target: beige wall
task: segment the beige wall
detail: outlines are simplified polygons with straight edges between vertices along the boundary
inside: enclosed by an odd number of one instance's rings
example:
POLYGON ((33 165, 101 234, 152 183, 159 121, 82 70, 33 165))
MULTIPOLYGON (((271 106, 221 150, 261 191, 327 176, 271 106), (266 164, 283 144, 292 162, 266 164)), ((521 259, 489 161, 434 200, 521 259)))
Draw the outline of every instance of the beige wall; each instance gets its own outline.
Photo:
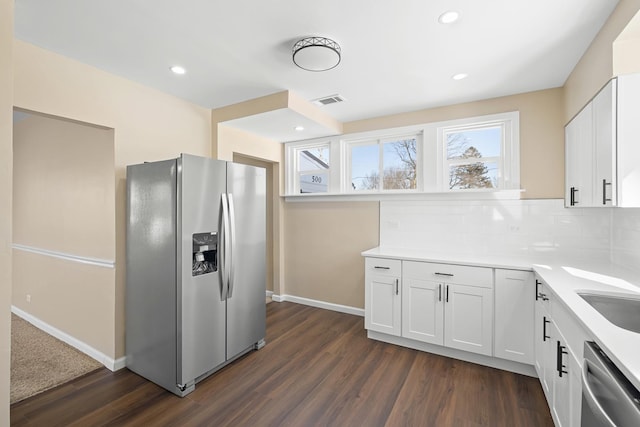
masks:
POLYGON ((571 73, 564 85, 565 97, 563 120, 565 124, 604 86, 609 79, 613 77, 613 42, 618 36, 640 8, 640 0, 620 0, 618 5, 581 59, 571 73))
POLYGON ((285 211, 286 230, 285 247, 285 294, 359 308, 364 308, 364 261, 360 254, 364 250, 377 246, 379 242, 379 204, 375 202, 288 202, 285 211))
MULTIPOLYGON (((49 117, 32 115, 14 124, 13 242, 30 247, 113 262, 115 258, 115 196, 113 131, 49 117)), ((13 305, 108 355, 113 346, 114 300, 115 269, 108 268, 14 250, 13 259, 13 305)))
POLYGON ((562 198, 564 193, 564 134, 562 117, 563 93, 562 88, 558 88, 455 105, 381 117, 347 123, 344 124, 345 133, 351 133, 406 126, 514 111, 520 111, 521 188, 525 190, 521 198, 535 199, 540 198, 562 198), (544 164, 544 172, 540 169, 544 164))
POLYGON ((10 306, 11 298, 12 268, 11 251, 10 247, 12 239, 12 129, 13 71, 12 60, 13 38, 13 0, 0 0, 0 425, 9 425, 10 357, 10 306))
POLYGON ((620 75, 640 72, 640 46, 640 13, 638 11, 614 42, 613 47, 613 74, 616 76, 620 75))
MULTIPOLYGON (((110 297, 98 302, 98 313, 93 320, 98 330, 104 313, 112 313, 113 320, 106 337, 99 340, 109 342, 105 353, 108 357, 117 358, 124 355, 125 202, 125 166, 130 164, 176 157, 182 152, 209 157, 211 153, 211 119, 209 110, 141 85, 107 73, 15 39, 14 46, 14 105, 20 108, 106 127, 114 128, 115 190, 115 242, 116 262, 115 281, 109 285, 108 293, 110 297)), ((88 306, 94 305, 93 301, 85 301, 88 306)), ((91 323, 87 328, 92 329, 91 323)))
MULTIPOLYGON (((284 249, 283 245, 284 237, 284 203, 281 197, 284 177, 282 167, 284 155, 283 145, 279 142, 224 125, 218 122, 229 118, 242 116, 242 109, 236 104, 229 107, 230 111, 225 108, 218 109, 212 111, 212 129, 211 142, 213 157, 223 160, 233 161, 238 158, 251 159, 270 164, 268 172, 270 189, 269 191, 271 202, 267 207, 268 211, 267 218, 271 225, 271 230, 267 230, 272 240, 267 242, 270 251, 268 271, 270 278, 267 285, 276 295, 284 292, 284 249)), ((276 94, 272 96, 257 99, 256 102, 261 109, 266 99, 273 100, 279 100, 282 95, 276 94)), ((251 116, 257 108, 252 102, 242 103, 245 108, 246 114, 251 116)))

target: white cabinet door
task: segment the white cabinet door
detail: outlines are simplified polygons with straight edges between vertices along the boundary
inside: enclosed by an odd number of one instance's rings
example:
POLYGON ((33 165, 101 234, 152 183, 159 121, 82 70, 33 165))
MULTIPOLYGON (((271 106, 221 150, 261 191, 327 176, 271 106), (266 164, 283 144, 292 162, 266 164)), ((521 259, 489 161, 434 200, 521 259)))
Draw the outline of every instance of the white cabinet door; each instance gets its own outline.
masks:
POLYGON ((365 328, 371 330, 399 336, 401 332, 401 292, 400 285, 401 261, 375 258, 365 258, 365 328))
POLYGON ((540 378, 543 383, 544 373, 544 354, 545 342, 543 339, 543 325, 545 310, 541 301, 536 301, 534 309, 534 344, 535 364, 535 368, 539 378, 540 378))
POLYGON ((421 280, 403 276, 402 303, 402 336, 420 341, 434 344, 443 345, 444 341, 443 334, 443 297, 444 287, 442 283, 425 280, 421 280))
POLYGON ((571 420, 571 394, 570 371, 570 361, 571 355, 563 337, 553 321, 552 324, 552 333, 555 337, 550 346, 554 348, 554 352, 553 387, 551 411, 557 427, 568 427, 572 425, 571 420))
POLYGON ((595 150, 595 160, 594 165, 595 169, 594 182, 594 205, 599 206, 616 206, 616 191, 617 185, 614 172, 616 159, 615 153, 616 149, 616 93, 617 80, 613 79, 600 91, 592 101, 593 107, 594 138, 595 150))
POLYGON ((372 276, 366 286, 368 292, 366 296, 367 300, 365 318, 366 328, 372 330, 393 335, 401 335, 401 298, 399 295, 399 278, 383 276, 372 276))
POLYGON ((593 106, 591 102, 565 127, 565 160, 566 164, 565 189, 565 207, 585 207, 593 205, 593 165, 594 161, 593 126, 593 106))
POLYGON ((493 340, 493 289, 455 284, 445 284, 445 319, 444 342, 446 346, 472 352, 492 356, 493 340))
POLYGON ((640 207, 640 146, 638 139, 640 132, 640 73, 617 76, 617 121, 616 125, 617 137, 616 149, 617 157, 617 205, 623 207, 640 207))
POLYGON ((495 333, 494 356, 530 365, 534 364, 534 309, 536 289, 533 272, 511 270, 495 269, 495 333))
POLYGON ((542 385, 546 395, 550 408, 553 401, 553 387, 554 375, 556 364, 556 352, 555 341, 558 335, 554 324, 546 311, 543 315, 542 328, 543 326, 543 341, 542 345, 543 351, 543 376, 541 379, 542 385))

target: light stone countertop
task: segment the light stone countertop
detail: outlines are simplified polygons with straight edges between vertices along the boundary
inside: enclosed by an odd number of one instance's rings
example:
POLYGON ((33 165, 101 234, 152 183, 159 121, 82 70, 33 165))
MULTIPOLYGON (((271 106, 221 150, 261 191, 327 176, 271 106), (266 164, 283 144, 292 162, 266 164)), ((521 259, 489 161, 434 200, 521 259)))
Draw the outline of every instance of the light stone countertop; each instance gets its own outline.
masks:
POLYGON ((514 257, 499 255, 447 254, 410 249, 378 247, 362 252, 362 256, 369 257, 429 262, 534 271, 548 286, 558 299, 579 322, 635 387, 640 390, 640 334, 625 330, 611 323, 579 296, 577 290, 608 295, 628 295, 640 299, 640 273, 602 260, 566 259, 562 256, 514 257))

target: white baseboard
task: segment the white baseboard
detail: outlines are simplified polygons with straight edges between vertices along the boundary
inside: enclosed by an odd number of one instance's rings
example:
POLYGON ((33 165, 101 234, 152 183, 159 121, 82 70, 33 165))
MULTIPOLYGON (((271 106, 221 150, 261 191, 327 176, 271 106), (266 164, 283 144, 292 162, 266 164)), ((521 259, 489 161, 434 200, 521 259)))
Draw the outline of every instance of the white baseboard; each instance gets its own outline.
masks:
POLYGON ((276 302, 282 302, 286 301, 315 307, 359 316, 364 317, 364 309, 332 303, 285 294, 281 295, 272 294, 272 300, 276 302))
POLYGON ((273 291, 267 290, 266 291, 266 297, 273 297, 274 293, 273 291))
POLYGON ((38 318, 12 305, 11 310, 13 313, 45 332, 66 343, 99 362, 112 371, 116 371, 125 367, 125 356, 115 360, 89 345, 66 333, 50 325, 38 318))
POLYGON ((413 340, 402 337, 394 336, 369 330, 367 332, 368 338, 384 342, 444 356, 477 364, 508 371, 532 377, 538 377, 537 373, 533 365, 529 365, 489 356, 482 355, 460 350, 413 340))

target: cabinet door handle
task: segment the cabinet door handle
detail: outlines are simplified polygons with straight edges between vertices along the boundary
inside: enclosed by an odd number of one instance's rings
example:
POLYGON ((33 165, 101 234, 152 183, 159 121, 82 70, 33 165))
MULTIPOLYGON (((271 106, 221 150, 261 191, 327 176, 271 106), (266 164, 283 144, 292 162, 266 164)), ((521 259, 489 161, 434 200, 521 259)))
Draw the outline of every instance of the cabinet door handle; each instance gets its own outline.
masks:
POLYGON ((398 295, 399 295, 399 279, 396 279, 396 289, 395 294, 398 295))
POLYGON ((545 315, 543 318, 543 341, 545 341, 549 338, 551 338, 551 337, 546 335, 546 324, 551 322, 545 318, 547 317, 545 315))
POLYGON ((607 183, 605 178, 604 180, 603 178, 602 187, 602 191, 603 195, 602 204, 605 205, 607 204, 605 203, 612 201, 612 199, 606 197, 606 187, 612 185, 612 183, 607 183))
POLYGON ((439 284, 439 294, 438 301, 442 301, 442 284, 439 284))
POLYGON ((540 281, 536 279, 535 282, 535 299, 536 301, 539 300, 540 294, 538 290, 541 283, 540 281))
POLYGON ((568 354, 566 350, 565 352, 566 346, 561 345, 560 341, 557 341, 557 367, 556 367, 559 377, 561 377, 569 372, 565 370, 566 366, 566 365, 563 364, 563 355, 568 354))
POLYGON ((455 274, 445 273, 435 272, 434 274, 436 275, 449 277, 453 277, 454 275, 455 274))
POLYGON ((449 303, 449 285, 446 285, 446 289, 445 302, 449 303))
POLYGON ((374 266, 374 269, 389 270, 390 268, 391 267, 379 266, 374 266))
POLYGON ((572 187, 570 189, 570 206, 573 206, 579 203, 576 199, 575 194, 576 193, 580 190, 576 189, 578 188, 572 187))

